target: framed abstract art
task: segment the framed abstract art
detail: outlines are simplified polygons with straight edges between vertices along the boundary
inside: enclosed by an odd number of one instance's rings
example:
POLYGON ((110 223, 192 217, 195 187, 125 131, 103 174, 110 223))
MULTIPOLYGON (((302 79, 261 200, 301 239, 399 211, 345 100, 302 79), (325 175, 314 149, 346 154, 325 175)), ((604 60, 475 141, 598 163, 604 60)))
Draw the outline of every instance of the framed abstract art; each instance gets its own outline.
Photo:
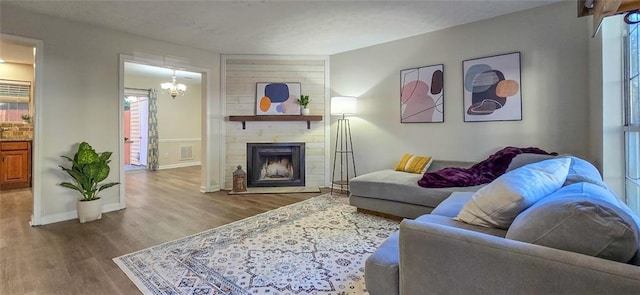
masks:
POLYGON ((256 85, 256 115, 300 115, 300 106, 297 102, 301 94, 301 83, 258 82, 256 85))
POLYGON ((419 123, 444 122, 444 101, 443 78, 443 64, 400 70, 401 93, 400 97, 401 123, 419 123))
POLYGON ((493 121, 513 121, 522 120, 521 74, 520 67, 520 52, 505 54, 463 61, 463 88, 464 122, 470 122, 493 121))

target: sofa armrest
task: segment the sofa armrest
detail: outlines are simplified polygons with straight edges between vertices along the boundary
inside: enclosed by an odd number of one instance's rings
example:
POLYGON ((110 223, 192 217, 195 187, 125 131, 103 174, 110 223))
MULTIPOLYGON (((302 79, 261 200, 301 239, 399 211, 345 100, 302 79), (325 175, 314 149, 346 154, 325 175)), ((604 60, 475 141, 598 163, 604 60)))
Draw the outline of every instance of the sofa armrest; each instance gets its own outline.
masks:
POLYGON ((421 294, 638 294, 640 287, 640 267, 570 252, 502 238, 472 231, 438 224, 409 220, 404 220, 400 226, 399 250, 400 254, 400 295, 421 294))

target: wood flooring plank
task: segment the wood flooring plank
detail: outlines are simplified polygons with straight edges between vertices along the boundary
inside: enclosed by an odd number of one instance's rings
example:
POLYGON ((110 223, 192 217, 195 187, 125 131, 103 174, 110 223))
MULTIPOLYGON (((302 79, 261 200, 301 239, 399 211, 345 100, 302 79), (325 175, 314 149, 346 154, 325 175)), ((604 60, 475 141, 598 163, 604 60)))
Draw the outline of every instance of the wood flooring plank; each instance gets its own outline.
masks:
POLYGON ((322 193, 227 195, 227 191, 204 194, 200 192, 200 166, 162 170, 154 172, 135 172, 126 174, 126 209, 103 214, 103 219, 83 224, 73 220, 36 227, 28 227, 32 208, 31 189, 3 190, 0 194, 0 295, 13 294, 141 294, 136 287, 112 260, 112 258, 200 232, 316 196, 322 193))

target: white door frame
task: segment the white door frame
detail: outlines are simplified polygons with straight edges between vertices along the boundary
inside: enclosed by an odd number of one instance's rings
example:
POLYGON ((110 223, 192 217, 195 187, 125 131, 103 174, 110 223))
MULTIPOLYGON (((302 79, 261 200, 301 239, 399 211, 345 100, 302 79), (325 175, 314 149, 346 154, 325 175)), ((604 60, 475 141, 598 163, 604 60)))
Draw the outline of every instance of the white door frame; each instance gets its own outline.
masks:
POLYGON ((8 34, 0 33, 0 39, 7 40, 11 42, 35 47, 35 65, 34 63, 35 84, 33 89, 34 93, 32 104, 33 115, 33 126, 32 155, 32 165, 31 169, 32 185, 33 209, 30 224, 32 226, 40 225, 42 216, 42 185, 40 176, 42 175, 41 120, 41 112, 43 100, 43 80, 44 75, 43 68, 43 41, 41 40, 12 35, 8 34))
POLYGON ((201 131, 203 158, 202 156, 201 192, 211 192, 220 190, 221 179, 218 179, 218 184, 214 184, 211 178, 213 174, 212 169, 212 163, 220 163, 219 155, 214 155, 213 141, 212 136, 220 134, 220 130, 212 130, 212 121, 214 117, 209 115, 208 107, 214 107, 212 100, 212 89, 210 80, 211 74, 209 69, 202 68, 181 64, 172 63, 164 60, 160 57, 156 59, 145 57, 143 58, 125 54, 119 54, 119 61, 119 134, 118 138, 120 159, 119 158, 120 167, 119 176, 121 184, 120 188, 120 209, 126 208, 125 192, 126 182, 124 163, 124 128, 123 120, 124 110, 124 103, 122 97, 124 94, 124 66, 125 62, 129 62, 167 68, 182 69, 186 71, 201 73, 201 86, 202 90, 201 105, 202 105, 201 118, 202 129, 201 131))

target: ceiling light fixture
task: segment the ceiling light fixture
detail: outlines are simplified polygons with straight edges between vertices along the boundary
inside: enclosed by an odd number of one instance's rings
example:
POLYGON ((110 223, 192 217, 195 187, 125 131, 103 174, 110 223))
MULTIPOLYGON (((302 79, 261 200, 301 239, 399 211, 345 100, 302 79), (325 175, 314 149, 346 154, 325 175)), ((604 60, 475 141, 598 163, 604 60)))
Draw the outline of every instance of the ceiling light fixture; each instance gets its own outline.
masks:
POLYGON ((176 70, 173 70, 172 82, 161 83, 161 88, 167 92, 171 97, 175 99, 176 96, 183 96, 187 88, 186 85, 176 83, 176 70))
POLYGON ((6 61, 4 59, 0 58, 0 63, 4 63, 6 61))

